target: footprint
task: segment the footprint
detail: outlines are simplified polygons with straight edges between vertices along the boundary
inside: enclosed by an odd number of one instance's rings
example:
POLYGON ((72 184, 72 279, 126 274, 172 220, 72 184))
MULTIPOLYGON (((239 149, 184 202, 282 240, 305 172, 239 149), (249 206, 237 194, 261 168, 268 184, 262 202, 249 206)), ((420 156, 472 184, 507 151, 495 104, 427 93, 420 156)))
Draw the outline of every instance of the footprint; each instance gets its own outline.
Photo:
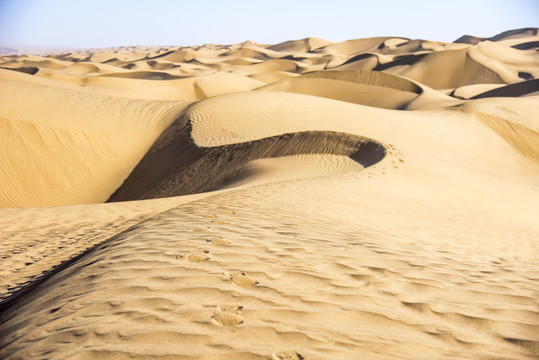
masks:
POLYGON ((276 360, 303 360, 304 358, 302 355, 294 351, 288 351, 286 352, 275 352, 271 355, 271 359, 276 360))
POLYGON ((208 231, 212 228, 208 227, 195 227, 190 229, 191 232, 203 232, 208 231))
POLYGON ((241 272, 236 272, 228 274, 227 274, 232 282, 237 285, 242 287, 246 287, 253 286, 259 283, 257 279, 246 275, 245 273, 241 272))
POLYGON ((215 223, 213 224, 220 225, 226 225, 230 223, 228 221, 220 220, 215 220, 211 222, 215 223))
POLYGON ((242 324, 244 320, 243 316, 240 315, 243 306, 219 306, 212 316, 212 322, 217 325, 222 326, 236 326, 242 324))
POLYGON ((209 242, 215 245, 221 245, 219 246, 225 245, 229 245, 230 243, 230 241, 220 238, 215 237, 217 238, 206 239, 206 242, 209 242))
POLYGON ((243 306, 226 305, 224 306, 218 306, 218 310, 224 312, 230 313, 234 313, 238 314, 243 310, 243 306))
POLYGON ((176 259, 184 259, 190 262, 201 262, 206 261, 210 259, 209 255, 210 251, 204 250, 206 251, 200 252, 190 253, 182 255, 177 256, 176 259))

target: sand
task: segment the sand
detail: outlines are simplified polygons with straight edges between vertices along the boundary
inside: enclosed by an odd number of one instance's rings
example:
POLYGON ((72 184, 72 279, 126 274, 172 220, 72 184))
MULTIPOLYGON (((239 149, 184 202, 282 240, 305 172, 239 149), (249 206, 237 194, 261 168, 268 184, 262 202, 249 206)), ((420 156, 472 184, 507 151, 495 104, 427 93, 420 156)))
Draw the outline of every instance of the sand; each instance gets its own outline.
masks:
POLYGON ((452 359, 531 359, 539 357, 539 119, 539 58, 537 29, 520 29, 485 39, 466 35, 452 43, 391 37, 352 40, 336 43, 315 37, 272 45, 252 43, 182 47, 126 47, 47 55, 0 55, 0 359, 452 359))

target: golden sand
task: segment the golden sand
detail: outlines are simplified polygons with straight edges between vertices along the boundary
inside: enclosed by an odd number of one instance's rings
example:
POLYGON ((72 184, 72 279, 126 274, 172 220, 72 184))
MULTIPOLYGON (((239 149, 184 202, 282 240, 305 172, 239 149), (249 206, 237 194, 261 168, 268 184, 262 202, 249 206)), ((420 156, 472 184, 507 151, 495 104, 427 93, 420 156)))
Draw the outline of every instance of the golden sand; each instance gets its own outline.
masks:
POLYGON ((523 29, 485 40, 465 36, 455 43, 384 37, 334 43, 313 37, 270 46, 248 42, 227 46, 104 49, 46 56, 0 56, 0 358, 13 359, 480 359, 531 359, 539 357, 539 58, 537 29, 523 29))

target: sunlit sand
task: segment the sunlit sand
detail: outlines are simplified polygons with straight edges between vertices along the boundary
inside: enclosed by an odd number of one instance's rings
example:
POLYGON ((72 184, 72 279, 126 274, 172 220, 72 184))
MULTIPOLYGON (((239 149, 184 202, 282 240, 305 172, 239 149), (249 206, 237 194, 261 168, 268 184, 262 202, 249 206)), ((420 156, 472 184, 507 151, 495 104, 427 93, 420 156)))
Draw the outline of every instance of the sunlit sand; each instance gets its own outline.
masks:
POLYGON ((537 29, 520 29, 486 39, 465 36, 453 43, 385 37, 333 42, 313 37, 269 46, 250 42, 227 46, 210 44, 197 47, 138 47, 105 49, 50 55, 0 55, 0 358, 21 359, 528 359, 539 357, 539 37, 537 29))

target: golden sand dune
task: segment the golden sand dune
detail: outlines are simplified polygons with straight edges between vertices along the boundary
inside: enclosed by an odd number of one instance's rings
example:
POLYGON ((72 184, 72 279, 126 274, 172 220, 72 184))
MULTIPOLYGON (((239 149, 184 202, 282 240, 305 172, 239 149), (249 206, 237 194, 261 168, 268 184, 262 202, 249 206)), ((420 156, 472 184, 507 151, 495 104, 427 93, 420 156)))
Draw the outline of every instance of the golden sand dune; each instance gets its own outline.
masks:
POLYGON ((324 97, 371 106, 392 109, 403 109, 413 100, 423 93, 422 87, 405 78, 390 74, 379 72, 360 70, 327 70, 310 72, 299 77, 279 81, 257 89, 265 91, 284 91, 324 97))
POLYGON ((0 105, 0 114, 2 166, 0 170, 0 181, 3 185, 0 191, 0 204, 4 207, 50 206, 101 202, 106 200, 122 182, 158 136, 174 119, 185 106, 185 102, 148 101, 117 98, 69 89, 63 89, 9 80, 0 80, 3 101, 0 105))
POLYGON ((337 43, 314 37, 271 45, 252 43, 182 47, 123 47, 44 56, 0 56, 0 68, 0 336, 0 359, 105 359, 419 359, 531 359, 539 357, 539 212, 538 29, 519 29, 485 39, 465 35, 454 43, 390 37, 351 40, 337 43))

